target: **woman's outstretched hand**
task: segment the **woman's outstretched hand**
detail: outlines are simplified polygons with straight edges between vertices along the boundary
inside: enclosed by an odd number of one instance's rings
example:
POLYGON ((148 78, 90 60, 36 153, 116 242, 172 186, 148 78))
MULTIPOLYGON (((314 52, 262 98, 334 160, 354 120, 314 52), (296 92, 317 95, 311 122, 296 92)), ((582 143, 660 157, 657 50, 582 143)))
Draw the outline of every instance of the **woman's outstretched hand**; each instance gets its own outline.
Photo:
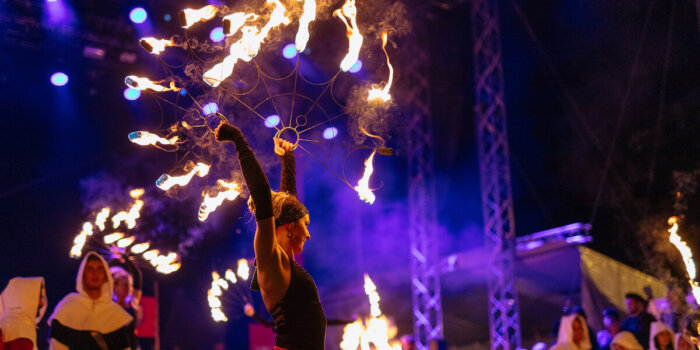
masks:
POLYGON ((274 151, 277 155, 281 157, 285 155, 287 151, 288 152, 292 152, 294 149, 294 145, 291 143, 283 139, 279 138, 273 138, 274 144, 274 151))
POLYGON ((216 140, 220 142, 227 141, 234 141, 234 136, 241 133, 238 128, 225 122, 221 122, 218 127, 214 130, 216 140))

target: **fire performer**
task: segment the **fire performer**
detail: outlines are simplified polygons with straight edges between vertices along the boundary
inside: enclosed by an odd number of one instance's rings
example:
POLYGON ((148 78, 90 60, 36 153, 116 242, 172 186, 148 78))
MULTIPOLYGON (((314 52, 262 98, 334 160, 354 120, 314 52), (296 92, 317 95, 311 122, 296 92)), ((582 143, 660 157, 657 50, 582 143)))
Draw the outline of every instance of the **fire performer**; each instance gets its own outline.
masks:
POLYGON ((280 139, 275 139, 275 149, 277 154, 283 156, 283 178, 280 192, 272 192, 266 176, 241 131, 236 127, 223 122, 215 131, 217 141, 231 141, 235 144, 241 168, 251 196, 249 205, 256 218, 257 226, 254 242, 257 269, 253 276, 251 288, 260 290, 265 306, 274 319, 275 349, 302 350, 324 349, 326 320, 315 283, 311 277, 294 259, 294 255, 302 252, 306 240, 311 239, 307 228, 310 222, 308 209, 296 198, 296 187, 293 180, 294 173, 292 145, 280 139))

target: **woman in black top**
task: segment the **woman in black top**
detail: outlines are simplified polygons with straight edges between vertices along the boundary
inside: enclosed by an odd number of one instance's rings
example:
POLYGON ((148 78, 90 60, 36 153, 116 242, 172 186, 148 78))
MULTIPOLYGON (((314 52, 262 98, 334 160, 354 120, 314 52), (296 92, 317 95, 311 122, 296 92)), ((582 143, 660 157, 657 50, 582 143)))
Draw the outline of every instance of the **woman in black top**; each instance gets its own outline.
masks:
POLYGON ((306 240, 310 239, 308 228, 310 221, 308 210, 296 197, 296 190, 294 180, 294 161, 291 145, 282 140, 275 139, 275 150, 278 155, 283 156, 283 170, 282 187, 280 192, 272 192, 268 180, 243 135, 237 127, 223 123, 214 131, 218 141, 231 141, 235 144, 241 168, 251 196, 249 205, 256 218, 257 226, 254 242, 257 269, 253 277, 253 288, 259 287, 265 306, 275 320, 276 348, 291 350, 309 350, 324 349, 326 320, 314 281, 306 271, 294 261, 294 255, 301 253, 306 240))

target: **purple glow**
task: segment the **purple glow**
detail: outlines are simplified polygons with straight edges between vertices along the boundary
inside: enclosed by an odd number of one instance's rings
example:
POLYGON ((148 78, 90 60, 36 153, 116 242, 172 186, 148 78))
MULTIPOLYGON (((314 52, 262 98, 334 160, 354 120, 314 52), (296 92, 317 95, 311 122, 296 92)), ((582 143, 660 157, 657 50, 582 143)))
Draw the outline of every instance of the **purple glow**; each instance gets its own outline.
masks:
POLYGON ((280 122, 280 117, 277 115, 271 115, 267 117, 264 122, 265 126, 269 128, 273 128, 277 126, 280 122))
POLYGON ((297 56, 297 52, 295 44, 289 43, 291 44, 287 44, 283 49, 283 56, 288 59, 291 59, 297 56))
POLYGON ((132 22, 139 24, 145 22, 148 16, 146 10, 140 7, 135 7, 137 8, 132 9, 129 16, 132 22))
POLYGON ((63 86, 67 84, 69 80, 68 76, 65 73, 61 72, 57 72, 52 75, 50 79, 52 84, 56 86, 63 86))
POLYGON ((215 27, 210 33, 210 39, 214 42, 220 42, 224 40, 225 39, 225 35, 223 32, 223 27, 215 27))
POLYGON ((323 138, 329 140, 334 138, 338 135, 338 131, 337 128, 333 127, 327 127, 323 132, 323 138))
POLYGON ((349 72, 354 73, 355 73, 359 72, 362 68, 363 64, 361 60, 359 58, 355 63, 349 70, 349 72))
POLYGON ((214 102, 210 102, 202 107, 203 112, 207 115, 213 114, 218 112, 218 105, 214 102))
POLYGON ((129 87, 124 90, 123 94, 124 98, 130 101, 132 101, 136 100, 140 97, 141 93, 141 91, 137 89, 134 89, 129 87))
POLYGON ((70 20, 70 10, 66 4, 62 1, 56 0, 47 0, 45 8, 45 17, 50 24, 67 24, 70 20))

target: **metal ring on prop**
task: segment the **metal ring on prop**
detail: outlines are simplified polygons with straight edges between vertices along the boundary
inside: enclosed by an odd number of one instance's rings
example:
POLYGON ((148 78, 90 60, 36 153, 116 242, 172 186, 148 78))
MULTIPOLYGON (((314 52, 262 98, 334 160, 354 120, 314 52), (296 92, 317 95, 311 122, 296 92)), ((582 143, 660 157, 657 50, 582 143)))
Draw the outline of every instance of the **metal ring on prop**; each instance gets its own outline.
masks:
POLYGON ((294 134, 296 138, 295 142, 293 144, 292 152, 294 149, 295 151, 298 146, 300 140, 300 136, 298 131, 294 128, 290 127, 285 127, 283 128, 278 130, 275 135, 275 138, 281 138, 282 133, 287 130, 291 130, 294 134))
POLYGON ((215 133, 215 129, 217 128, 220 123, 216 124, 215 128, 212 128, 212 125, 209 123, 210 117, 215 116, 219 118, 221 122, 229 123, 226 117, 222 114, 218 112, 214 113, 212 113, 205 116, 205 124, 209 130, 213 133, 215 133))

